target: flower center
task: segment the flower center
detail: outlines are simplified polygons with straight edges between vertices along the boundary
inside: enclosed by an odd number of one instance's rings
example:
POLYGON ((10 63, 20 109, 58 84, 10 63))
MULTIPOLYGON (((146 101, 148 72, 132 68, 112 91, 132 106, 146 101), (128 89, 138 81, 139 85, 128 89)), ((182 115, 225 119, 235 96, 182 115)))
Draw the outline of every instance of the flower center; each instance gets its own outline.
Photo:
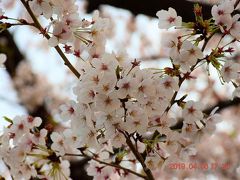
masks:
POLYGON ((168 20, 169 23, 173 23, 175 20, 175 18, 173 17, 169 17, 168 20))

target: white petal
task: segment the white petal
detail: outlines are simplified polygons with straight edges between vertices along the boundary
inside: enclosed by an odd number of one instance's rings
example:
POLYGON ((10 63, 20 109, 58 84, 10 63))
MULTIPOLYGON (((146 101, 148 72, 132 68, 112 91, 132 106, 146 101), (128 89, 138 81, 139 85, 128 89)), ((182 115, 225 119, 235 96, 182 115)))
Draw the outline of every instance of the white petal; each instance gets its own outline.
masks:
POLYGON ((49 46, 54 47, 58 45, 58 39, 54 36, 52 37, 48 40, 48 42, 49 46))

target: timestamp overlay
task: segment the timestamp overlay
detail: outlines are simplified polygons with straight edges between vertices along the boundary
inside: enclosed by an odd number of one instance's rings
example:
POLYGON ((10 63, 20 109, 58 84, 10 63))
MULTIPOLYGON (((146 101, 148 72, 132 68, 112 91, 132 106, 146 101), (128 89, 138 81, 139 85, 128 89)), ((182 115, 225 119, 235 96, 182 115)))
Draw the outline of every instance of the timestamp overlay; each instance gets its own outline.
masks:
POLYGON ((168 163, 167 167, 170 169, 175 170, 207 170, 205 171, 213 170, 211 171, 218 170, 228 170, 230 168, 230 164, 228 163, 216 163, 218 162, 208 163, 192 162, 171 162, 173 163, 168 163))

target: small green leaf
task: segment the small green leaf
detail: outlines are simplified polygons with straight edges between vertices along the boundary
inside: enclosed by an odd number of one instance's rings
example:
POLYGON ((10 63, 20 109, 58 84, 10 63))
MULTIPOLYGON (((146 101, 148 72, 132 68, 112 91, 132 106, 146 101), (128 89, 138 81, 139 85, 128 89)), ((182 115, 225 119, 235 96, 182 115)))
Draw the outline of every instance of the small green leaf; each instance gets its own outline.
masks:
POLYGON ((121 69, 118 65, 115 72, 116 72, 117 79, 120 79, 120 75, 121 69))
POLYGON ((8 28, 8 25, 5 23, 0 23, 0 33, 4 31, 8 28))
POLYGON ((13 124, 13 120, 5 116, 3 117, 4 119, 5 120, 10 123, 13 124))
POLYGON ((219 70, 221 66, 221 65, 215 57, 212 57, 210 63, 211 61, 211 63, 215 68, 219 70))

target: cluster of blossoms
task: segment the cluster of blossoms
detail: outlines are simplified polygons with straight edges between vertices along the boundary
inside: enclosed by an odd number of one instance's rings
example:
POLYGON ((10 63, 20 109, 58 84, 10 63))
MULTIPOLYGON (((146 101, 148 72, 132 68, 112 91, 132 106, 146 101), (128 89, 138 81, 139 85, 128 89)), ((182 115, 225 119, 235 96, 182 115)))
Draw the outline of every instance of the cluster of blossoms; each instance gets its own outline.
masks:
MULTIPOLYGON (((36 26, 41 32, 44 36, 48 38, 48 43, 52 48, 60 44, 64 45, 65 52, 68 54, 72 54, 76 56, 76 57, 80 57, 83 52, 87 53, 88 56, 97 56, 101 54, 105 50, 106 32, 109 26, 109 22, 108 19, 99 17, 99 12, 97 11, 93 13, 92 20, 81 19, 78 12, 78 8, 77 4, 75 0, 41 0, 25 1, 23 0, 22 2, 31 9, 36 17, 42 17, 46 20, 47 24, 45 27, 36 26), (51 36, 48 35, 51 34, 51 36)), ((15 25, 17 23, 7 22, 10 18, 4 15, 4 12, 0 8, 0 19, 4 22, 0 28, 0 32, 10 27, 15 25)), ((26 21, 27 20, 20 19, 17 24, 29 25, 32 24, 26 21)))
MULTIPOLYGON (((239 79, 239 75, 240 67, 239 62, 230 60, 226 61, 223 57, 227 57, 227 53, 233 54, 234 50, 233 47, 228 46, 235 42, 238 42, 240 38, 240 34, 239 27, 240 23, 239 18, 240 18, 239 14, 234 13, 238 10, 237 7, 237 1, 233 0, 224 0, 219 4, 213 6, 211 11, 213 18, 208 20, 203 20, 201 7, 197 5, 195 6, 194 11, 196 18, 197 23, 186 23, 183 27, 188 29, 188 30, 192 29, 193 33, 184 40, 183 41, 179 38, 180 36, 176 37, 172 36, 166 44, 170 49, 170 57, 174 65, 180 66, 181 72, 185 73, 194 71, 193 70, 192 66, 201 61, 203 62, 206 61, 208 65, 211 64, 219 73, 222 81, 227 83, 235 81, 239 79), (211 53, 204 57, 203 50, 199 49, 196 45, 202 40, 202 36, 200 36, 196 39, 191 41, 195 41, 195 46, 187 40, 194 34, 198 34, 197 31, 201 31, 205 30, 204 34, 205 33, 210 33, 219 32, 223 33, 221 38, 216 48, 212 49, 211 53), (220 46, 221 40, 225 37, 231 39, 230 42, 224 45, 220 46), (222 64, 222 61, 226 63, 222 64)), ((170 28, 174 26, 180 27, 182 23, 181 17, 177 16, 176 11, 170 7, 168 11, 164 10, 157 12, 157 16, 160 18, 159 25, 160 28, 170 28)), ((239 96, 239 86, 234 83, 235 89, 233 96, 239 96)))
POLYGON ((18 66, 15 77, 14 78, 14 85, 17 90, 18 90, 18 94, 21 98, 21 101, 30 112, 33 112, 40 106, 45 103, 45 98, 49 93, 50 95, 49 89, 50 91, 50 85, 49 85, 44 77, 40 77, 33 73, 29 64, 28 63, 23 61, 18 66))
MULTIPOLYGON (((52 179, 56 177, 63 179, 69 179, 70 174, 68 161, 63 159, 67 156, 75 156, 91 158, 87 172, 96 179, 133 179, 137 176, 147 179, 154 179, 152 172, 166 166, 170 162, 183 161, 196 153, 194 145, 207 135, 212 133, 215 129, 215 125, 219 120, 219 115, 215 114, 216 108, 210 115, 204 113, 202 104, 191 100, 185 101, 186 96, 176 99, 179 90, 184 80, 191 79, 190 73, 201 63, 213 66, 219 73, 223 82, 231 82, 236 88, 234 94, 239 96, 239 85, 235 82, 239 77, 240 65, 236 62, 228 61, 223 64, 221 62, 227 53, 232 53, 233 49, 228 45, 239 40, 237 28, 239 23, 237 15, 232 16, 235 6, 235 1, 228 0, 212 7, 213 19, 203 20, 200 6, 196 5, 194 11, 197 21, 184 24, 183 28, 188 29, 189 35, 181 35, 170 40, 169 47, 171 47, 170 58, 173 66, 162 69, 140 69, 140 62, 135 59, 131 61, 128 57, 105 52, 105 30, 108 24, 106 19, 100 18, 96 12, 92 21, 80 20, 74 0, 33 0, 28 3, 23 1, 24 5, 32 9, 36 16, 43 16, 51 21, 47 28, 42 28, 37 24, 37 28, 48 38, 50 47, 64 44, 65 53, 72 53, 79 58, 79 82, 73 90, 78 100, 69 102, 59 108, 62 119, 69 121, 70 127, 61 132, 50 132, 45 129, 41 128, 41 119, 23 116, 14 118, 13 120, 7 119, 11 124, 3 132, 0 148, 1 156, 10 169, 12 176, 17 179, 34 177, 52 179), (210 37, 217 32, 223 32, 222 38, 229 35, 235 39, 226 45, 213 49, 207 56, 203 52, 210 37), (178 105, 177 109, 182 112, 181 118, 170 117, 169 111, 175 103, 178 105), (83 52, 87 52, 86 61, 81 56, 83 52), (205 40, 202 49, 197 46, 205 40), (51 38, 48 33, 52 34, 51 38)), ((174 26, 182 26, 182 20, 173 8, 162 10, 156 13, 160 20, 159 27, 168 29, 174 26)))
MULTIPOLYGON (((212 7, 212 15, 215 23, 224 35, 221 37, 228 35, 234 39, 230 43, 239 41, 240 37, 240 30, 239 32, 240 24, 240 20, 239 22, 240 15, 235 13, 239 8, 239 2, 234 0, 225 0, 227 1, 223 1, 219 4, 212 7)), ((220 62, 216 63, 214 62, 215 66, 215 68, 219 69, 218 66, 222 67, 221 68, 220 73, 223 81, 228 83, 231 82, 235 81, 239 79, 240 67, 240 66, 239 62, 236 62, 228 60, 223 66, 220 62)), ((230 47, 226 47, 226 45, 222 47, 220 47, 219 48, 211 53, 209 57, 214 59, 211 61, 215 61, 215 57, 220 57, 224 55, 224 51, 226 53, 232 53, 233 49, 230 47)), ((240 92, 240 86, 233 83, 236 89, 233 93, 233 97, 240 97, 239 90, 240 92)))
POLYGON ((46 19, 51 21, 46 28, 42 29, 42 34, 53 34, 49 39, 49 45, 53 47, 59 44, 64 44, 65 52, 73 54, 79 58, 83 51, 88 52, 88 56, 97 56, 103 52, 104 52, 104 46, 106 39, 105 32, 108 27, 108 20, 99 17, 99 13, 97 11, 94 13, 91 21, 84 19, 81 20, 78 13, 78 7, 76 4, 75 0, 44 0, 40 1, 38 0, 34 0, 29 2, 30 6, 37 17, 41 15, 45 17, 46 19))
POLYGON ((47 137, 48 131, 44 128, 39 131, 39 127, 43 121, 39 118, 34 118, 30 116, 16 116, 13 120, 7 119, 11 124, 5 129, 3 134, 1 137, 1 148, 0 154, 6 164, 10 167, 9 170, 11 174, 14 179, 31 179, 31 177, 37 177, 41 179, 51 179, 54 177, 60 177, 60 179, 65 179, 70 175, 69 166, 69 162, 58 158, 54 152, 47 148, 47 137))
MULTIPOLYGON (((1 154, 7 164, 11 167, 10 171, 14 178, 24 177, 28 179, 30 177, 54 177, 58 173, 68 177, 70 172, 63 169, 62 165, 66 167, 67 162, 61 159, 68 154, 80 154, 90 156, 90 152, 98 155, 97 158, 103 161, 111 160, 110 155, 114 159, 113 164, 117 161, 127 168, 136 169, 138 163, 131 151, 125 144, 126 141, 125 136, 132 135, 136 142, 138 152, 146 153, 145 161, 148 167, 152 170, 160 167, 165 163, 176 157, 184 159, 190 154, 195 152, 192 146, 196 138, 202 137, 203 131, 210 132, 208 127, 216 125, 215 115, 204 117, 199 104, 192 101, 187 101, 183 110, 184 124, 181 129, 176 130, 172 127, 175 123, 174 119, 168 118, 165 112, 175 91, 179 89, 177 79, 167 75, 161 78, 159 74, 154 74, 154 70, 140 70, 137 60, 121 65, 114 54, 104 54, 103 56, 83 63, 82 73, 79 84, 75 87, 74 92, 77 96, 77 102, 72 101, 60 107, 62 119, 70 120, 71 128, 66 130, 62 133, 53 132, 49 133, 51 141, 46 143, 48 131, 44 128, 39 131, 37 127, 41 124, 40 118, 24 117, 16 117, 5 131, 2 137, 1 154), (158 132, 158 135, 153 139, 149 139, 146 133, 158 132), (45 166, 50 163, 49 171, 47 171, 45 166), (129 161, 130 165, 126 163, 122 160, 129 161)), ((120 172, 115 168, 101 165, 97 162, 92 160, 88 169, 89 174, 101 179, 114 176, 116 178, 124 177, 128 178, 133 175, 127 173, 127 171, 120 172)))

